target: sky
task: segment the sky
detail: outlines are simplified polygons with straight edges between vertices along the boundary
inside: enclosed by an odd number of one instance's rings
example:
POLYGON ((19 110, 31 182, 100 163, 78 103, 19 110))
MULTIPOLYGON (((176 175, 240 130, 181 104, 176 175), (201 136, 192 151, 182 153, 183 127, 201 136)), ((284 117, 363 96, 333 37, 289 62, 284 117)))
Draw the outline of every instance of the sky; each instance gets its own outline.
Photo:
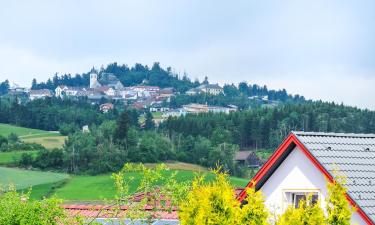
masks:
POLYGON ((137 62, 150 65, 156 61, 165 67, 170 66, 179 74, 187 73, 191 79, 208 77, 211 83, 237 83, 243 81, 265 85, 272 89, 286 88, 289 93, 303 95, 309 99, 320 99, 375 110, 375 1, 371 0, 261 0, 236 0, 232 1, 216 0, 99 0, 39 0, 11 1, 0 0, 0 81, 7 79, 22 85, 30 86, 33 77, 42 82, 57 73, 61 74, 68 73, 75 74, 89 71, 94 65, 97 69, 112 62, 124 63, 130 66, 137 62))

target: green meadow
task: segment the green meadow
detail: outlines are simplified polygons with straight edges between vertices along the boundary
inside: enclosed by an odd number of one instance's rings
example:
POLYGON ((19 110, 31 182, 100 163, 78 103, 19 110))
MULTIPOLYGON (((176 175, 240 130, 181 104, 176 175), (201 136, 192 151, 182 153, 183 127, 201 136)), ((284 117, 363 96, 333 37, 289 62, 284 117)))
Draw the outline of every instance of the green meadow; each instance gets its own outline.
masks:
POLYGON ((21 127, 11 125, 7 124, 1 124, 0 122, 0 135, 5 137, 12 133, 17 134, 22 141, 30 143, 36 143, 40 144, 49 149, 58 148, 60 148, 64 143, 66 139, 66 137, 61 135, 57 132, 46 131, 21 127))
MULTIPOLYGON (((31 199, 40 199, 43 197, 55 196, 69 202, 76 202, 97 201, 115 198, 116 192, 111 174, 98 175, 94 176, 74 175, 69 175, 61 173, 34 171, 11 168, 0 167, 0 186, 5 187, 11 185, 15 185, 16 188, 21 191, 28 191, 30 187, 32 188, 31 193, 31 199)), ((176 180, 180 182, 187 181, 191 181, 199 174, 205 175, 208 181, 213 179, 215 176, 207 172, 198 172, 186 170, 171 170, 164 173, 167 176, 176 171, 177 171, 176 180)), ((243 187, 247 184, 248 180, 234 177, 229 177, 230 181, 234 187, 243 187)), ((130 187, 130 192, 135 192, 141 178, 141 174, 133 173, 135 178, 130 187)))

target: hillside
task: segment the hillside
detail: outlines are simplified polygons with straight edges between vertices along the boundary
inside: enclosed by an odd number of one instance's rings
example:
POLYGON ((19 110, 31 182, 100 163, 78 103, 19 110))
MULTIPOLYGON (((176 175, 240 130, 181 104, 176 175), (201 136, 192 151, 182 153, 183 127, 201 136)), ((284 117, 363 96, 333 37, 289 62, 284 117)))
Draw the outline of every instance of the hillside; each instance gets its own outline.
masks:
POLYGON ((58 132, 53 132, 36 129, 21 127, 8 124, 4 124, 0 123, 0 136, 2 136, 6 137, 10 134, 12 133, 18 135, 21 140, 28 143, 35 143, 43 145, 44 147, 48 149, 59 148, 63 145, 66 139, 66 137, 65 136, 61 136, 58 132))
MULTIPOLYGON (((34 171, 11 168, 0 167, 0 185, 5 186, 12 184, 19 190, 27 190, 31 187, 32 188, 31 197, 35 199, 40 199, 44 196, 50 196, 54 195, 66 201, 95 201, 114 198, 115 194, 114 184, 110 174, 92 176, 82 175, 69 175, 62 173, 57 173, 34 171)), ((207 180, 213 179, 213 175, 208 173, 206 169, 192 164, 176 163, 169 163, 168 166, 172 169, 167 175, 176 171, 177 173, 177 181, 192 181, 197 174, 203 174, 207 176, 207 180)), ((230 177, 230 180, 233 186, 238 187, 244 187, 249 180, 235 177, 230 177)), ((134 192, 140 178, 140 174, 137 179, 132 183, 130 192, 134 192)), ((153 166, 152 163, 146 166, 153 166)))
MULTIPOLYGON (((207 76, 203 81, 199 82, 198 80, 192 81, 187 74, 182 75, 173 72, 172 68, 162 68, 158 62, 155 62, 151 68, 146 65, 144 65, 137 63, 134 66, 130 67, 125 64, 120 65, 116 61, 97 71, 94 67, 86 73, 73 75, 67 74, 59 76, 55 75, 52 79, 39 83, 34 79, 32 83, 32 89, 49 89, 54 91, 58 85, 63 85, 77 87, 88 87, 90 80, 90 73, 93 72, 98 73, 100 78, 109 74, 114 75, 126 87, 138 85, 144 85, 157 86, 161 88, 172 87, 183 96, 189 89, 197 87, 202 84, 208 84, 209 80, 207 76)), ((249 97, 262 97, 266 96, 268 100, 284 102, 304 102, 305 100, 303 96, 297 95, 293 96, 287 93, 286 89, 278 90, 269 90, 266 85, 250 84, 244 81, 236 85, 229 83, 223 86, 224 96, 210 96, 211 98, 205 99, 189 98, 189 96, 175 100, 178 102, 182 101, 197 102, 205 102, 212 103, 216 101, 224 101, 226 105, 229 102, 241 105, 241 101, 245 101, 249 97)))

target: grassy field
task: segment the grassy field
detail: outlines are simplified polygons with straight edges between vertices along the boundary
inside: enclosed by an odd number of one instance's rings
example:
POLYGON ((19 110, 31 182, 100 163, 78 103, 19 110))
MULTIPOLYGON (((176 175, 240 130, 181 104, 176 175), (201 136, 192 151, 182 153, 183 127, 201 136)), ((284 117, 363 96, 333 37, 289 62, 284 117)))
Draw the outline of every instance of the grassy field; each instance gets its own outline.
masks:
MULTIPOLYGON (((31 198, 34 199, 40 199, 45 196, 55 196, 69 202, 78 202, 95 201, 114 198, 116 193, 113 181, 110 174, 91 176, 72 176, 61 173, 43 172, 0 167, 0 186, 7 186, 12 183, 19 190, 27 191, 29 187, 32 187, 31 198)), ((167 171, 165 175, 170 175, 171 172, 177 171, 178 173, 176 177, 177 181, 192 181, 198 172, 188 170, 176 170, 167 171)), ((230 177, 230 181, 234 187, 244 187, 249 180, 240 178, 230 177)), ((141 179, 141 175, 137 173, 132 173, 136 178, 130 188, 130 192, 135 192, 137 186, 141 179)), ((207 180, 213 180, 213 175, 207 173, 205 169, 201 174, 205 174, 207 180)), ((184 164, 176 163, 175 167, 179 167, 184 164)), ((199 168, 191 165, 189 166, 195 170, 199 168)), ((152 164, 148 164, 148 166, 153 166, 152 164)))
POLYGON ((16 162, 20 159, 22 154, 25 153, 30 153, 35 156, 36 155, 38 151, 13 151, 11 152, 0 152, 0 165, 7 165, 12 164, 16 162))
POLYGON ((41 144, 42 145, 46 148, 49 149, 59 148, 63 146, 67 137, 65 136, 47 136, 43 137, 39 137, 27 138, 22 138, 22 139, 24 142, 41 144))
POLYGON ((0 167, 0 185, 4 187, 5 186, 14 185, 18 189, 24 189, 32 186, 49 183, 53 183, 69 178, 69 175, 61 173, 45 172, 25 170, 14 168, 10 168, 0 167))
POLYGON ((36 143, 40 144, 49 149, 58 148, 60 148, 64 143, 66 139, 66 137, 65 136, 61 136, 58 132, 53 132, 40 130, 21 127, 5 124, 0 124, 0 135, 5 136, 5 137, 12 133, 14 133, 18 135, 22 141, 28 142, 31 143, 36 143))
MULTIPOLYGON (((57 197, 65 200, 72 201, 91 201, 107 199, 113 199, 116 193, 115 189, 111 175, 100 175, 96 176, 72 176, 66 184, 56 189, 54 193, 57 197)), ((180 182, 185 181, 189 181, 193 180, 196 175, 196 173, 192 171, 182 170, 177 170, 177 174, 176 179, 180 182)), ((247 184, 248 180, 240 178, 230 177, 230 181, 234 187, 243 187, 247 184)), ((130 192, 135 192, 136 188, 140 181, 141 175, 137 173, 132 173, 136 178, 133 182, 130 188, 130 192)), ((211 180, 215 177, 211 174, 207 174, 207 180, 211 180)), ((165 175, 169 175, 176 170, 171 170, 165 175)))

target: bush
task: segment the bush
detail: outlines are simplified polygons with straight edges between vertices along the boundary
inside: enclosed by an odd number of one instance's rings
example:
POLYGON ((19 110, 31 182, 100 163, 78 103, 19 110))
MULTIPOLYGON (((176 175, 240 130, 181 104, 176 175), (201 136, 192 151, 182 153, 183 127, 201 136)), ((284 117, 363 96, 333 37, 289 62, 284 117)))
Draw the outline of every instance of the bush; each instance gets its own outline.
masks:
POLYGON ((227 174, 221 173, 214 171, 216 175, 215 180, 210 183, 204 183, 202 178, 198 178, 193 182, 192 189, 188 194, 187 199, 181 204, 180 208, 179 217, 182 225, 204 225, 225 224, 238 225, 242 224, 259 225, 267 224, 268 213, 264 205, 262 194, 252 189, 248 190, 249 195, 246 200, 249 204, 242 207, 236 198, 234 190, 229 183, 227 174))
POLYGON ((79 128, 76 124, 67 124, 65 123, 59 126, 59 130, 60 134, 66 136, 70 134, 72 134, 80 129, 79 128))
POLYGON ((33 159, 34 161, 33 156, 29 153, 23 153, 21 156, 20 160, 18 161, 20 162, 18 162, 21 167, 28 167, 32 165, 33 163, 33 159))
POLYGON ((8 136, 8 142, 13 143, 15 143, 19 141, 19 139, 18 135, 14 133, 10 133, 8 136))
POLYGON ((42 201, 29 201, 29 193, 25 194, 20 194, 16 192, 14 188, 11 188, 4 193, 0 192, 0 224, 18 225, 25 224, 51 225, 68 224, 83 224, 79 218, 75 217, 71 218, 66 213, 60 206, 62 202, 59 200, 54 198, 41 200, 42 201))

